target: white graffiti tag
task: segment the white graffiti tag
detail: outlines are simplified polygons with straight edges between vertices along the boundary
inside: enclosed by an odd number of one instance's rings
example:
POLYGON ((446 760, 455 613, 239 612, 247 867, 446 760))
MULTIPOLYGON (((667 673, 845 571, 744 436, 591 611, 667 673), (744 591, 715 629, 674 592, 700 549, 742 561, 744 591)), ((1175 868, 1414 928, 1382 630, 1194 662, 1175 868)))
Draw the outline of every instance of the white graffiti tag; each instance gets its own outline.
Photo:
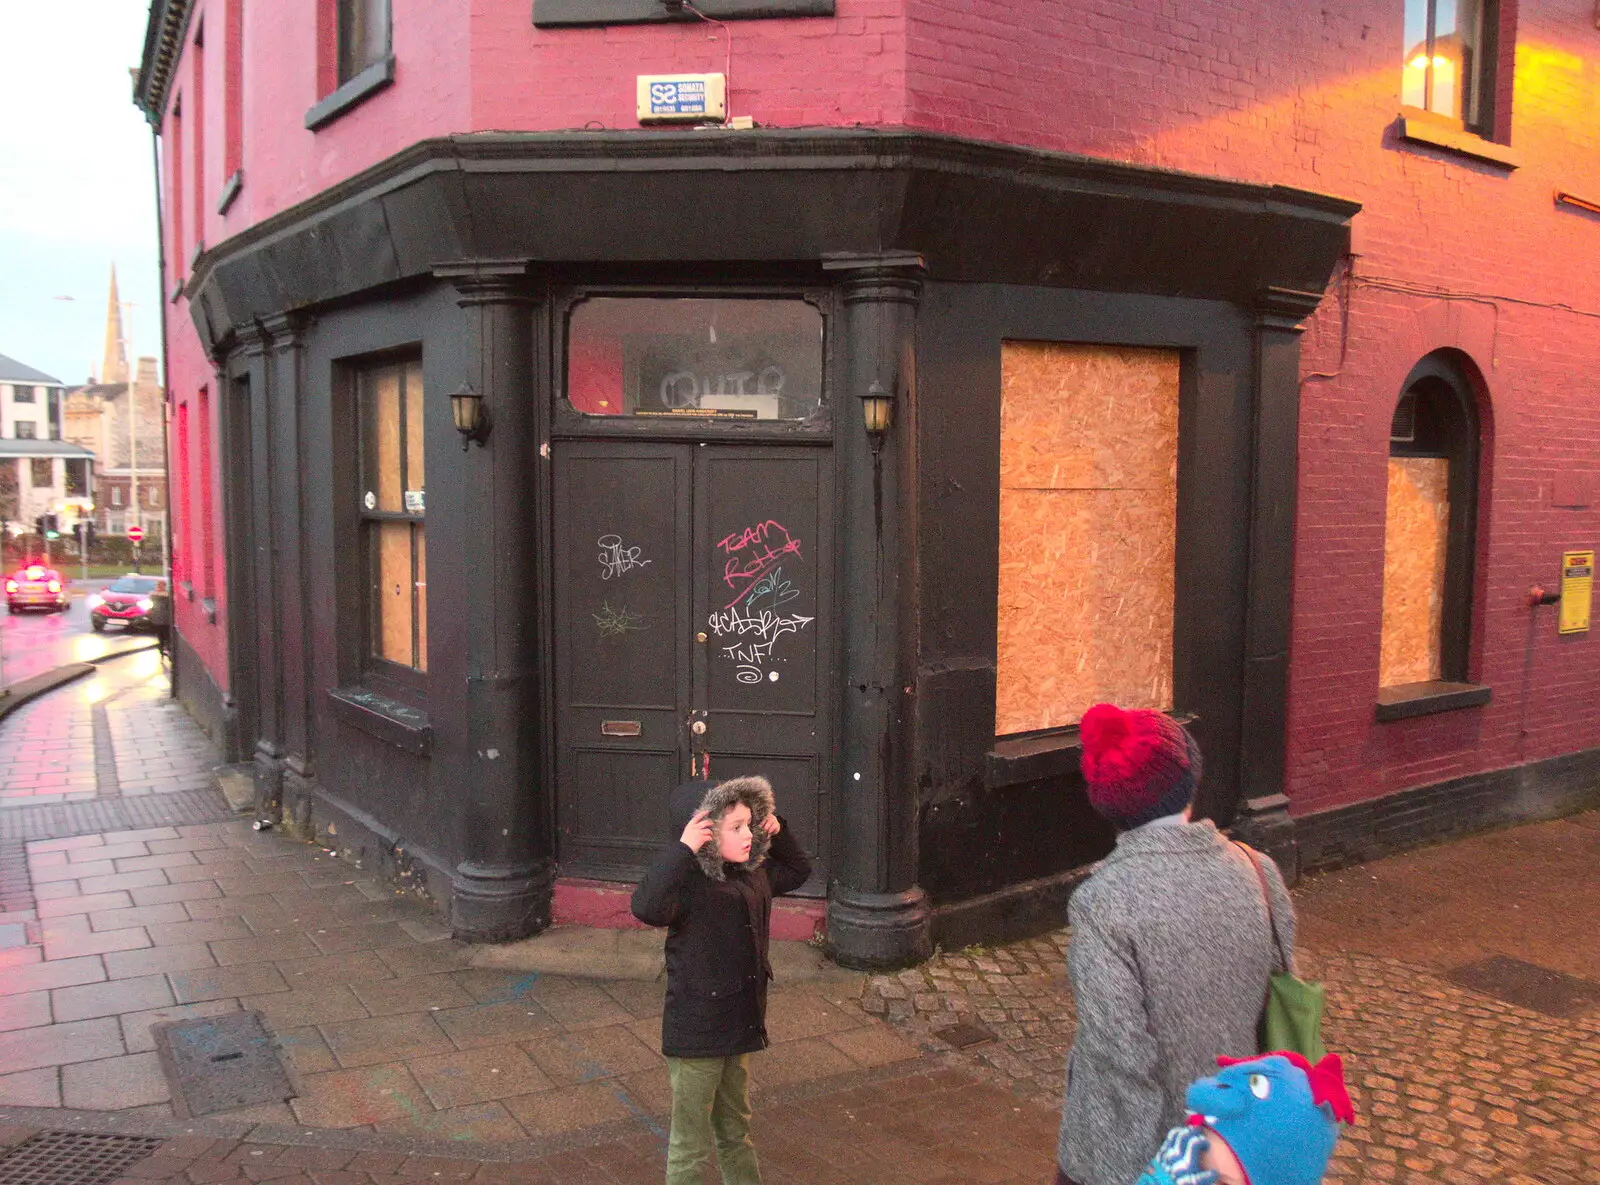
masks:
POLYGON ((641 547, 625 547, 620 536, 613 534, 601 536, 597 541, 602 580, 606 580, 620 576, 636 568, 641 568, 651 563, 651 559, 640 559, 641 547))
POLYGON ((768 610, 753 613, 740 605, 710 614, 709 623, 712 632, 719 638, 737 639, 722 648, 724 654, 739 665, 734 677, 741 683, 760 683, 763 677, 761 667, 771 659, 778 640, 786 634, 798 633, 816 619, 811 617, 792 614, 784 615, 768 610))

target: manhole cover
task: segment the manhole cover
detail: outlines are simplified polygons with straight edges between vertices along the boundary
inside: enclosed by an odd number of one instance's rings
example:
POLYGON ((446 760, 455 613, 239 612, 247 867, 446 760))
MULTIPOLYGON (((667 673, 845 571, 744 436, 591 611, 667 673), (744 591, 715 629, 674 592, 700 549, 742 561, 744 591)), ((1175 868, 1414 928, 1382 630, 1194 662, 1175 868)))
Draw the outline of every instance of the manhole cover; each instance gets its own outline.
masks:
POLYGON ((172 1089, 174 1112, 180 1117, 195 1117, 266 1102, 280 1102, 295 1095, 272 1038, 264 1028, 258 1012, 233 1012, 216 1017, 166 1022, 151 1026, 162 1068, 172 1089))
POLYGON ((995 1034, 978 1023, 961 1022, 937 1031, 933 1034, 957 1049, 962 1049, 996 1039, 995 1034))
POLYGON ((124 1170, 153 1153, 164 1141, 157 1139, 117 1135, 46 1131, 35 1135, 0 1156, 0 1185, 105 1185, 122 1175, 124 1170))
POLYGON ((1508 1003, 1559 1018, 1572 1017, 1600 1003, 1600 984, 1569 975, 1507 956, 1497 956, 1452 970, 1444 977, 1451 982, 1508 1003))

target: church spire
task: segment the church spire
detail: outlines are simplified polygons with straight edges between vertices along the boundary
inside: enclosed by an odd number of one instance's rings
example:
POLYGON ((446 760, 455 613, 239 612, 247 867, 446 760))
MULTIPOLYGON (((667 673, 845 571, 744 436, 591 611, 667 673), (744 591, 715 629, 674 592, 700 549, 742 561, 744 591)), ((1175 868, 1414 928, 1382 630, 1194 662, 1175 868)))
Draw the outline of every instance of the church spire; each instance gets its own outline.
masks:
POLYGON ((111 269, 103 359, 99 379, 103 383, 123 383, 129 380, 129 363, 124 350, 124 338, 115 266, 113 262, 111 269))

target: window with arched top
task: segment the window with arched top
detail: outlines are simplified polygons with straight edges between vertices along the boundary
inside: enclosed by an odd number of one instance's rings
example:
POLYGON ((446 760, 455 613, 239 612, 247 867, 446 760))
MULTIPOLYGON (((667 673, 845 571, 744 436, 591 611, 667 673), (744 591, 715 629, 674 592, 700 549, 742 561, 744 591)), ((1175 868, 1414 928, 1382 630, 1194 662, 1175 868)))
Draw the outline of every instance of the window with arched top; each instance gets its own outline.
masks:
POLYGON ((1380 696, 1380 718, 1384 699, 1418 698, 1442 684, 1466 685, 1469 677, 1480 431, 1475 392, 1464 371, 1447 351, 1425 357, 1408 375, 1394 408, 1390 431, 1386 509, 1380 685, 1386 692, 1401 688, 1402 696, 1380 696), (1406 696, 1403 689, 1415 689, 1416 696, 1406 696))

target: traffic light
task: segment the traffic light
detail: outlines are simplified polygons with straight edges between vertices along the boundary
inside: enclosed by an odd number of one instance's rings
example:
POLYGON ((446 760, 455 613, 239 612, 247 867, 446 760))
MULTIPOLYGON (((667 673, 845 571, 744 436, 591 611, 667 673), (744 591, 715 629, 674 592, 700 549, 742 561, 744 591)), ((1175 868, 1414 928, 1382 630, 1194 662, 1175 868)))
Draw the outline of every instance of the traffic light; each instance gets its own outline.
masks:
POLYGON ((45 515, 36 516, 35 523, 35 533, 41 537, 45 534, 45 515))
POLYGON ((46 539, 50 540, 59 539, 58 520, 56 514, 41 515, 42 528, 41 532, 46 539))

